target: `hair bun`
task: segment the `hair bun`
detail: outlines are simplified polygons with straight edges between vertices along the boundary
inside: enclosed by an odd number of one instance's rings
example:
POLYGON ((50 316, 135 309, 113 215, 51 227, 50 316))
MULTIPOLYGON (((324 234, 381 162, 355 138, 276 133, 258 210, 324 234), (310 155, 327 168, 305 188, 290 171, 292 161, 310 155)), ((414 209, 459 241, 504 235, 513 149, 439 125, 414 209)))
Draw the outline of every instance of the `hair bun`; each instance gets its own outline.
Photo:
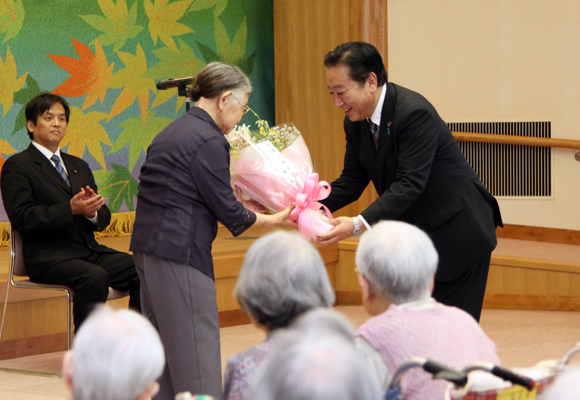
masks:
POLYGON ((192 101, 196 102, 200 99, 201 95, 201 91, 199 87, 199 86, 196 85, 189 89, 189 91, 190 97, 192 101))

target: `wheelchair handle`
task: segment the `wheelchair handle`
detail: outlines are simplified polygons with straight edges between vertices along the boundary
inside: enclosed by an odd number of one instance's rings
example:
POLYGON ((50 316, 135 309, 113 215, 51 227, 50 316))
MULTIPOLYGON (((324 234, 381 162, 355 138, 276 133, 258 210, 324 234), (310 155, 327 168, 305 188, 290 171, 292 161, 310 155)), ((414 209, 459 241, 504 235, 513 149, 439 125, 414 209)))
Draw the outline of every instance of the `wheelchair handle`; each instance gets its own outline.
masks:
POLYGON ((494 366, 490 372, 494 375, 505 380, 524 387, 529 390, 532 390, 536 384, 533 380, 515 373, 509 370, 496 366, 494 366))

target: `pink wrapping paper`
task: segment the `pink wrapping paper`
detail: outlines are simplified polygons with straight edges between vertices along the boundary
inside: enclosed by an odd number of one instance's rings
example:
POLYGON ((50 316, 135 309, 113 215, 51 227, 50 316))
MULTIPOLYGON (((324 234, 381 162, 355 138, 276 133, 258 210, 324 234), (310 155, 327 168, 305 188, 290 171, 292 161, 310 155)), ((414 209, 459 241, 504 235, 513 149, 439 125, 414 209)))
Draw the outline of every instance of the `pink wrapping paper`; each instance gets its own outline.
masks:
MULTIPOLYGON (((300 134, 292 144, 280 152, 287 165, 289 170, 296 174, 294 183, 290 182, 286 175, 281 172, 279 163, 274 162, 270 157, 264 155, 260 148, 251 145, 235 152, 231 158, 231 166, 232 186, 240 190, 242 198, 256 201, 274 213, 282 211, 291 203, 297 204, 290 217, 298 223, 300 233, 308 240, 314 239, 316 235, 328 232, 333 227, 328 222, 328 218, 321 212, 323 207, 318 201, 327 197, 330 192, 330 185, 323 181, 318 183, 318 174, 313 173, 312 161, 307 146, 300 134)), ((326 215, 332 218, 330 212, 326 209, 326 215)))

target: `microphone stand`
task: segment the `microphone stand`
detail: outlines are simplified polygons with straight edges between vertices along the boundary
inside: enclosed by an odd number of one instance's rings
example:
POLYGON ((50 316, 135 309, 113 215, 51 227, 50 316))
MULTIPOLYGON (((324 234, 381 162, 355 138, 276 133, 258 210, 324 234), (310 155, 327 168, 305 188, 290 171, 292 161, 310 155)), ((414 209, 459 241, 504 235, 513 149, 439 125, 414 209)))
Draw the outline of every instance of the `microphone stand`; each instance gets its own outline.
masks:
POLYGON ((182 96, 185 97, 186 113, 188 110, 189 112, 191 99, 189 95, 189 91, 187 89, 187 85, 185 84, 178 86, 178 96, 182 96))

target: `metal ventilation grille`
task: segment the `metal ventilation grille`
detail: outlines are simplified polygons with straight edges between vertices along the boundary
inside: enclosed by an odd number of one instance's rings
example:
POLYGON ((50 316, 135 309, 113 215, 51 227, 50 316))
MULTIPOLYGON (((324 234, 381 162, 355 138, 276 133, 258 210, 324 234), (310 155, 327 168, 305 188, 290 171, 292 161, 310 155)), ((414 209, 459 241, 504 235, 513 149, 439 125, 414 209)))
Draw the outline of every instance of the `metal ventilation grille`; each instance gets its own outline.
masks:
MULTIPOLYGON (((551 196, 551 148, 544 147, 467 142, 458 142, 469 163, 478 174, 483 183, 494 196, 545 197, 551 196)), ((451 131, 474 133, 521 136, 547 138, 551 138, 551 122, 491 122, 489 123, 447 123, 451 131)))

